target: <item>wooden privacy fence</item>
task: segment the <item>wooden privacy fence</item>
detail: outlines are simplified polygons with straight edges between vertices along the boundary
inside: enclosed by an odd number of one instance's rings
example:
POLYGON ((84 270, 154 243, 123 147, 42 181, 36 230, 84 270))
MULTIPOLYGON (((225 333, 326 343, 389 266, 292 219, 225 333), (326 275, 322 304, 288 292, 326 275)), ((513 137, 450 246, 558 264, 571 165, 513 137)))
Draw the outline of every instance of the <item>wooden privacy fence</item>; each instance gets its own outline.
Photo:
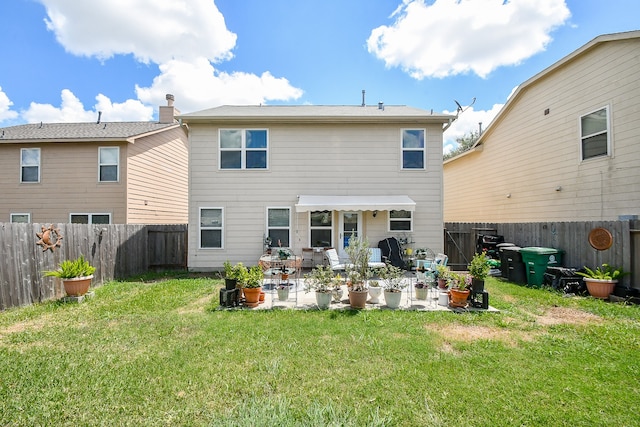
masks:
POLYGON ((42 277, 45 271, 56 269, 61 261, 75 258, 82 255, 96 268, 94 275, 93 286, 99 285, 106 281, 128 277, 156 269, 184 269, 187 265, 187 225, 135 225, 113 224, 55 224, 62 238, 60 247, 53 250, 43 250, 42 246, 37 245, 38 238, 37 233, 41 233, 43 227, 48 228, 50 224, 30 224, 0 223, 0 309, 40 302, 63 296, 64 292, 60 280, 52 277, 42 277))
POLYGON ((580 267, 584 266, 595 267, 605 263, 620 267, 632 274, 623 279, 622 284, 640 288, 639 278, 640 270, 640 220, 626 221, 557 222, 523 223, 446 223, 444 232, 445 252, 449 258, 449 264, 455 269, 464 269, 475 252, 478 235, 499 235, 504 236, 505 241, 523 247, 533 246, 554 248, 562 251, 562 265, 566 267, 580 267), (601 251, 594 249, 588 242, 589 233, 598 226, 606 229, 613 235, 613 244, 609 249, 601 251))

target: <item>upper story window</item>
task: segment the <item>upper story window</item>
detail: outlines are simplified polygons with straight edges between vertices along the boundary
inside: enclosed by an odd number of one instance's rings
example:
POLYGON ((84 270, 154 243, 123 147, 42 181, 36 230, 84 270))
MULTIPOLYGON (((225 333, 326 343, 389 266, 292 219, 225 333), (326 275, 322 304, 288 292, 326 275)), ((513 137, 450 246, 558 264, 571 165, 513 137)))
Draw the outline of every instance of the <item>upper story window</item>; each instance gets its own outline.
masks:
POLYGON ((220 249, 223 248, 223 208, 200 208, 200 248, 220 249))
POLYGON ((97 213, 93 214, 89 213, 88 214, 82 213, 71 213, 70 216, 70 222, 73 224, 111 224, 111 214, 105 213, 97 213))
POLYGON ((31 222, 29 213, 11 213, 10 216, 10 222, 13 223, 29 223, 31 222))
POLYGON ((267 169, 268 134, 266 129, 221 129, 219 132, 219 158, 220 169, 267 169))
POLYGON ((290 208, 267 208, 267 236, 271 238, 272 246, 275 247, 290 247, 290 208))
POLYGON ((40 148, 21 148, 21 183, 36 183, 40 182, 40 163, 41 155, 40 148))
POLYGON ((117 182, 119 178, 119 147, 99 147, 99 182, 117 182))
POLYGON ((388 227, 389 231, 399 231, 408 232, 413 231, 413 226, 412 212, 403 210, 390 210, 389 213, 389 222, 388 227))
POLYGON ((424 169, 425 167, 426 156, 425 133, 425 129, 402 129, 402 169, 424 169))
POLYGON ((584 160, 596 157, 609 155, 609 120, 608 107, 605 107, 585 115, 580 118, 581 145, 582 160, 584 160))

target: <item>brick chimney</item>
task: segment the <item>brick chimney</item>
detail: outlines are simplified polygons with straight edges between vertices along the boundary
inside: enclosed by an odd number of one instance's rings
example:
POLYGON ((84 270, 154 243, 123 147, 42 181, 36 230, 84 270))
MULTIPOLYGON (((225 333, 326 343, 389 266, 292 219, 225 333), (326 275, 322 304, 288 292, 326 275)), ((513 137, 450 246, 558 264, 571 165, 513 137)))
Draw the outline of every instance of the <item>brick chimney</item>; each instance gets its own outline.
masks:
POLYGON ((159 106, 159 123, 173 123, 175 120, 175 116, 180 114, 180 111, 173 106, 174 100, 174 95, 170 94, 166 94, 167 106, 159 106))

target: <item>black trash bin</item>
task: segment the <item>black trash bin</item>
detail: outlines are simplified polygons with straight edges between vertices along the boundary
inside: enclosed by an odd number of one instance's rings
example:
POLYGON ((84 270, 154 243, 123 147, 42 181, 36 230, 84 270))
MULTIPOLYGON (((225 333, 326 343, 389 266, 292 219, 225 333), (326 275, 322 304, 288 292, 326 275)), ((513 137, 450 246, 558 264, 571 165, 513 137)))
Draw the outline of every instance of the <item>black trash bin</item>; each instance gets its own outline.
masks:
POLYGON ((511 282, 518 284, 526 284, 526 266, 523 260, 520 252, 521 248, 517 246, 507 246, 501 248, 501 262, 502 276, 511 282))
POLYGON ((556 267, 547 267, 543 279, 543 285, 568 294, 570 293, 579 295, 586 294, 587 291, 586 286, 581 276, 576 274, 577 268, 560 267, 554 266, 556 267))

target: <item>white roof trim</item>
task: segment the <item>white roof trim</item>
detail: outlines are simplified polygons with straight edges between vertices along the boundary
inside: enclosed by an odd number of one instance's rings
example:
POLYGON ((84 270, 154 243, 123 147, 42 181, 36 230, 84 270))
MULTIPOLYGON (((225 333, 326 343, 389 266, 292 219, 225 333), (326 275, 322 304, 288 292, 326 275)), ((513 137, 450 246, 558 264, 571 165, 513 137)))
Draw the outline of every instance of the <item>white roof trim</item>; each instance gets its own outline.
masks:
POLYGON ((297 212, 321 211, 325 210, 348 211, 372 211, 377 210, 381 211, 398 210, 415 211, 416 202, 406 195, 366 196, 348 196, 314 195, 300 195, 298 201, 295 205, 297 212))

